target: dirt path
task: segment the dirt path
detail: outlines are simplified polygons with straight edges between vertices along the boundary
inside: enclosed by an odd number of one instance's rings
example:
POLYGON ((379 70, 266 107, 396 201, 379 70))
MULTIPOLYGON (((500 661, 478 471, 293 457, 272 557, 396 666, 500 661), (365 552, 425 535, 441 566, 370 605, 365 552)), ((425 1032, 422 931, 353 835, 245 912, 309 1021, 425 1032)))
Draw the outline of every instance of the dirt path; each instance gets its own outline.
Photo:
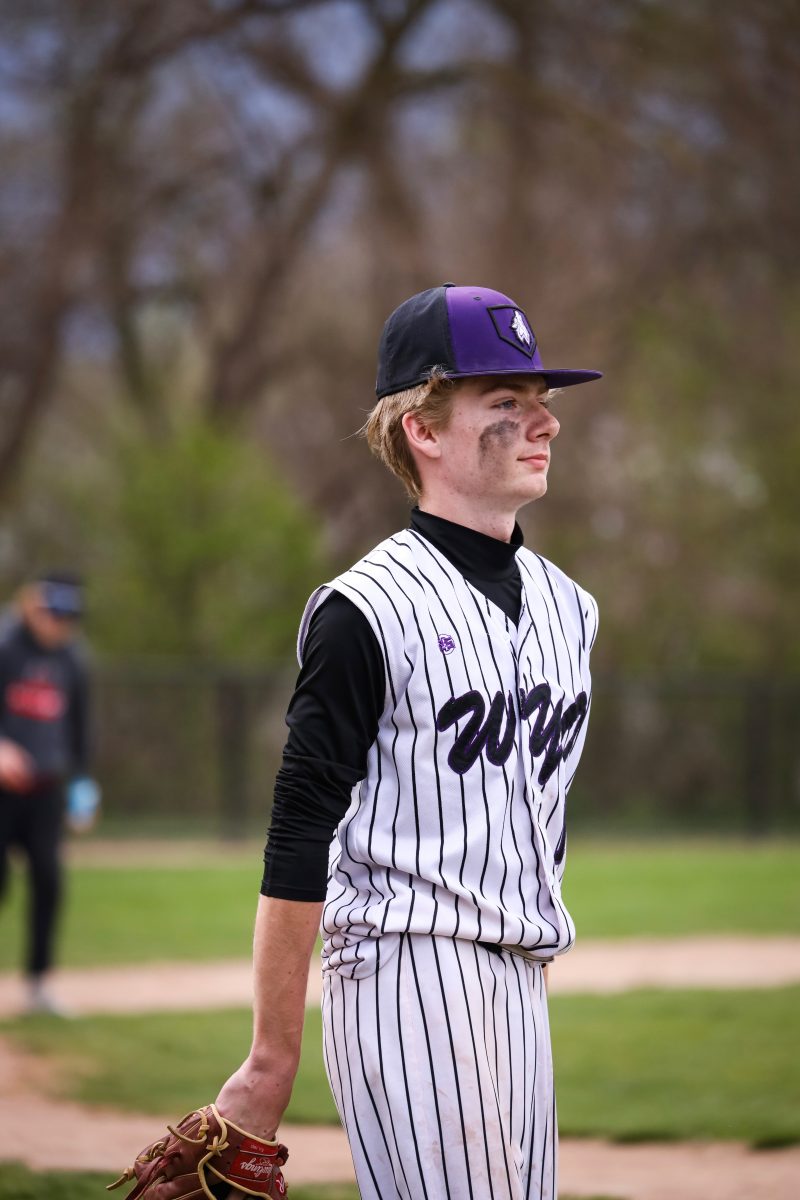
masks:
MULTIPOLYGON (((86 1106, 52 1097, 59 1084, 51 1063, 16 1048, 0 1038, 0 1127, 4 1134, 0 1149, 0 1161, 18 1161, 36 1170, 63 1168, 109 1172, 109 1180, 122 1173, 137 1151, 164 1132, 167 1120, 174 1123, 177 1114, 157 1118, 86 1106)), ((330 1127, 283 1127, 280 1134, 293 1151, 294 1177, 298 1183, 317 1183, 352 1180, 353 1176, 349 1151, 342 1130, 330 1127)))
MULTIPOLYGON (((627 1200, 754 1200, 795 1200, 800 1173, 800 1148, 755 1152, 734 1143, 682 1143, 621 1146, 599 1141, 563 1139, 560 1158, 561 1192, 577 1197, 602 1195, 627 1200)), ((137 1150, 158 1136, 173 1113, 162 1119, 120 1113, 53 1099, 44 1093, 55 1085, 51 1066, 0 1041, 0 1076, 4 1084, 0 1100, 0 1126, 4 1134, 0 1150, 0 1161, 19 1160, 33 1169, 61 1168, 106 1171, 112 1179, 128 1164, 137 1150)), ((341 1130, 329 1127, 283 1126, 280 1133, 292 1152, 287 1177, 298 1184, 346 1182, 353 1178, 348 1146, 341 1130)))
MULTIPOLYGON (((800 1147, 758 1153, 734 1143, 681 1143, 623 1146, 597 1141, 564 1139, 561 1150, 561 1192, 575 1197, 600 1195, 631 1200, 796 1200, 800 1175, 800 1147)), ((800 982, 800 938, 693 937, 581 943, 550 972, 552 993, 619 991, 638 986, 677 987, 769 987, 800 982)), ((20 1160, 36 1170, 54 1167, 120 1172, 138 1148, 155 1138, 170 1115, 162 1120, 83 1106, 52 1097, 58 1086, 51 1064, 0 1041, 0 1127, 4 1131, 0 1160, 20 1160)), ((133 1012, 246 1005, 250 1003, 250 964, 239 961, 64 970, 59 974, 58 994, 76 1014, 133 1012)), ((288 1180, 308 1184, 352 1180, 352 1169, 345 1137, 337 1128, 283 1127, 280 1133, 293 1151, 288 1180)), ((17 976, 0 974, 0 1018, 18 1012, 22 994, 17 976)), ((310 984, 308 1003, 319 1004, 319 980, 310 984)))
POLYGON ((559 1192, 577 1197, 599 1195, 630 1200, 786 1200, 797 1200, 800 1171, 800 1149, 793 1148, 777 1151, 754 1151, 735 1143, 660 1143, 621 1146, 603 1142, 565 1139, 561 1142, 559 1192))
MULTIPOLYGON (((550 971, 552 993, 608 993, 646 986, 665 988, 738 988, 771 987, 800 982, 800 937, 739 938, 735 937, 694 937, 662 939, 633 939, 579 942, 573 951, 555 963, 550 971)), ((249 960, 204 963, 182 963, 61 970, 55 987, 62 1002, 75 1014, 122 1013, 246 1006, 251 1003, 251 973, 249 960)), ((19 1013, 24 998, 19 978, 13 973, 0 973, 0 1019, 19 1013)), ((317 1006, 320 1001, 320 977, 314 970, 309 986, 308 1003, 317 1006)))

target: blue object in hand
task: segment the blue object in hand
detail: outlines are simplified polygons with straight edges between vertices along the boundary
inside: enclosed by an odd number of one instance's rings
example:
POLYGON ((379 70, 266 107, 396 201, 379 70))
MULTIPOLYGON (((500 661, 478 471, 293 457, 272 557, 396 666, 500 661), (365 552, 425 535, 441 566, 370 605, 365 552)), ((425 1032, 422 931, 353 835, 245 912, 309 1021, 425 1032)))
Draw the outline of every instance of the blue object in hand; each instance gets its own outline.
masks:
POLYGON ((82 832, 90 829, 96 818, 100 803, 101 795, 99 786, 93 779, 86 777, 79 777, 70 781, 67 787, 67 819, 69 827, 76 832, 82 832))

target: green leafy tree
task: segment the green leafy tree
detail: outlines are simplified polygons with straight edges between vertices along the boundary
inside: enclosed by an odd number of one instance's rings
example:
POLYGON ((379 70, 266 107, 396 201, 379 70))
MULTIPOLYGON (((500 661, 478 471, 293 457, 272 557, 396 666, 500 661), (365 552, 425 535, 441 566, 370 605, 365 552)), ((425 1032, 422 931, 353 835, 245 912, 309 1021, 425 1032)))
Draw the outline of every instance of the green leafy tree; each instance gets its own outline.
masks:
POLYGON ((92 547, 89 563, 93 638, 99 649, 113 655, 173 656, 255 662, 290 655, 303 602, 323 572, 316 525, 264 455, 239 435, 213 428, 194 416, 165 437, 155 441, 140 436, 124 438, 104 478, 81 483, 77 499, 91 521, 92 547))

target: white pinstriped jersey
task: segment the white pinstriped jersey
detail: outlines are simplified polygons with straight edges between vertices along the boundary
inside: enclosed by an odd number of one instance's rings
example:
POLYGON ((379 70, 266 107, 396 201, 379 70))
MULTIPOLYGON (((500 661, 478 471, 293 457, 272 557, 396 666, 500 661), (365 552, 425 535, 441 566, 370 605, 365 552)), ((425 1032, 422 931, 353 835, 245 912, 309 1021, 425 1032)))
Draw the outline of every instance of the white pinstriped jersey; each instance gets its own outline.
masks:
POLYGON ((387 539, 352 568, 311 595, 301 623, 298 647, 300 660, 311 615, 334 589, 355 603, 370 623, 385 661, 386 695, 376 740, 369 750, 366 778, 354 788, 351 804, 334 837, 323 922, 325 967, 359 979, 374 972, 376 939, 382 937, 382 963, 403 932, 438 934, 505 946, 544 961, 570 948, 575 929, 561 896, 565 846, 565 799, 583 747, 591 698, 589 654, 597 629, 596 601, 550 562, 522 547, 516 555, 522 581, 522 605, 518 626, 470 584, 433 545, 411 529, 387 539))

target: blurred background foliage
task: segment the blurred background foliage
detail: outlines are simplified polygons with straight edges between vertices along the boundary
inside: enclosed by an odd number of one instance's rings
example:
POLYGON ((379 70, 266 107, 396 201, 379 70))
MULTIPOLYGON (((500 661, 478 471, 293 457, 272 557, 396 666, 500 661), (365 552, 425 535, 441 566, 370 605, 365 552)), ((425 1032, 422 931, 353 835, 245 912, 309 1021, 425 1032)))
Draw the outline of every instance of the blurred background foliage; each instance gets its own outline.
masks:
POLYGON ((135 434, 112 446, 103 472, 81 480, 75 492, 76 508, 92 535, 90 547, 94 561, 87 561, 96 612, 92 632, 107 653, 123 656, 143 655, 268 662, 292 645, 310 580, 321 571, 316 522, 298 503, 268 457, 243 438, 195 417, 155 443, 135 434))
MULTIPOLYGON (((0 262, 5 303, 0 318, 0 587, 7 593, 35 566, 68 561, 87 570, 92 586, 92 639, 100 655, 267 661, 289 657, 303 596, 406 519, 406 500, 354 435, 372 402, 376 342, 385 315, 411 292, 447 280, 490 283, 524 303, 548 364, 603 368, 606 378, 557 401, 562 426, 547 499, 522 516, 527 539, 596 593, 603 619, 594 659, 601 672, 766 676, 800 669, 798 537, 800 438, 795 412, 800 348, 800 8, 791 0, 401 0, 38 0, 2 0, 0 262)), ((783 764, 797 792, 797 763, 783 764)))

